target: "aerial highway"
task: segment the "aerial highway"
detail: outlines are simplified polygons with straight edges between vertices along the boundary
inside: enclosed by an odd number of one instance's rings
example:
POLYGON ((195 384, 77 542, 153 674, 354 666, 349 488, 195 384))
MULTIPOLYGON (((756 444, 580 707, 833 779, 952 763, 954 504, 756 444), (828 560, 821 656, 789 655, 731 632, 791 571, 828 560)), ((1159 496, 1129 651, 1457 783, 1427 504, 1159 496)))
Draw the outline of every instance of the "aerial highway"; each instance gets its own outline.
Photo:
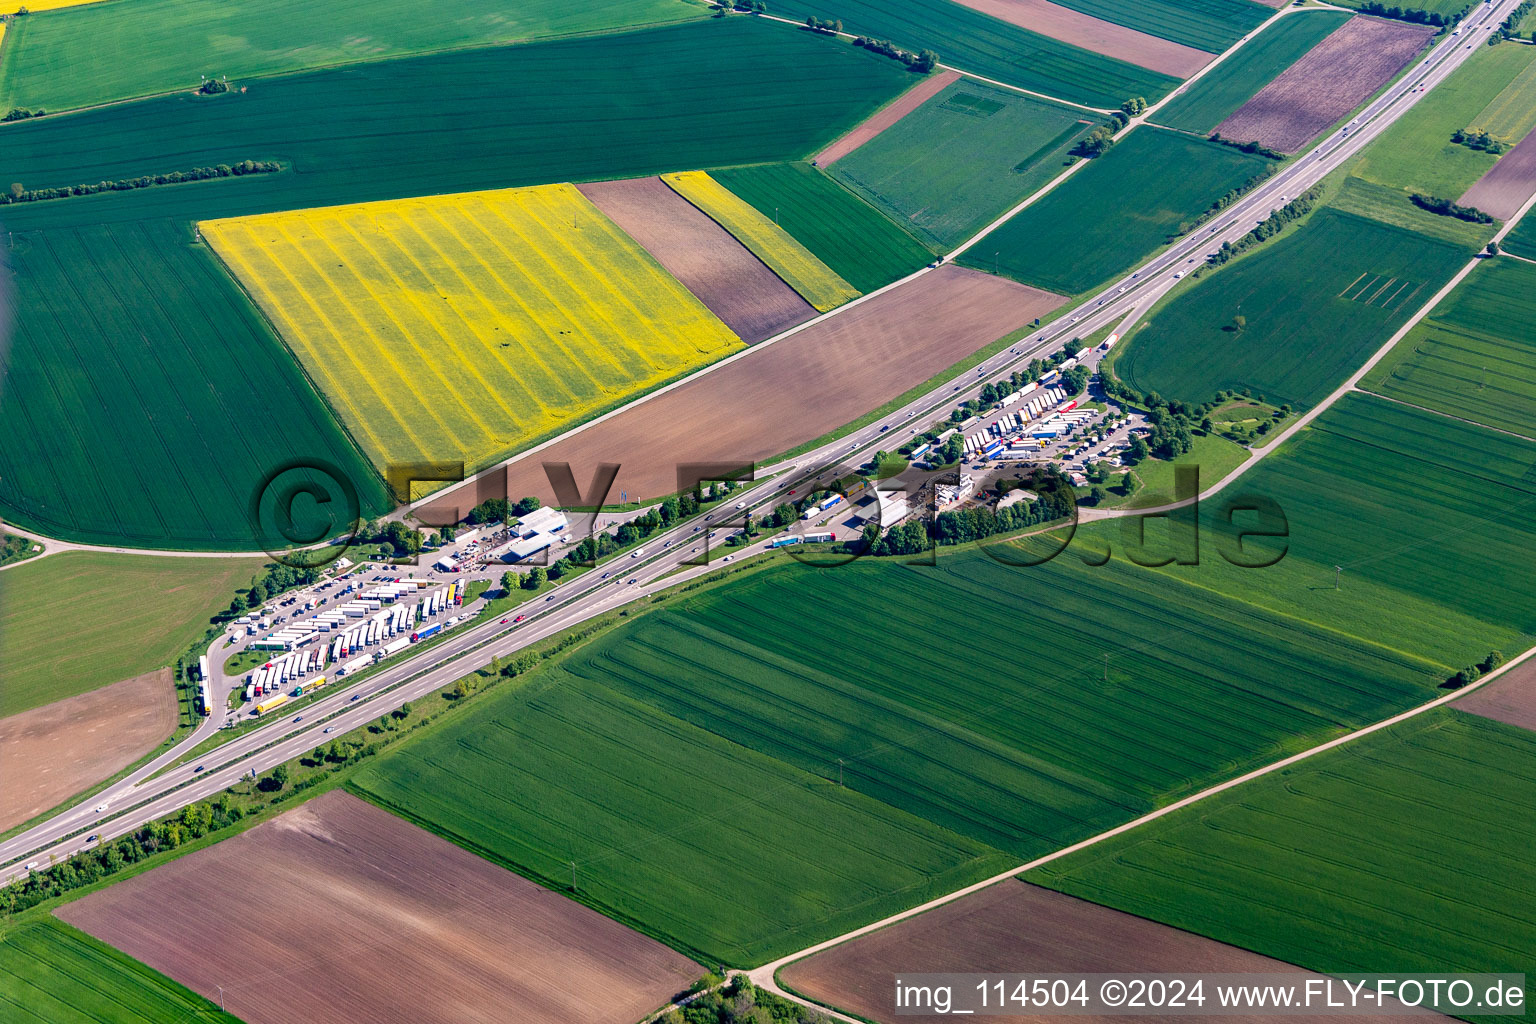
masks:
MULTIPOLYGON (((725 523, 749 510, 760 514, 787 499, 788 494, 840 469, 857 465, 878 447, 891 447, 996 379, 1069 341, 1142 314, 1225 241, 1235 242, 1262 220, 1348 161, 1459 67, 1520 2, 1500 0, 1476 6, 1454 35, 1448 35, 1353 118, 1245 196, 1134 270, 984 363, 981 371, 968 369, 893 412, 807 454, 757 468, 754 484, 733 496, 742 508, 721 508, 649 538, 640 557, 625 556, 559 585, 545 599, 518 609, 525 621, 505 624, 495 618, 455 630, 449 638, 295 712, 246 731, 200 758, 165 770, 218 729, 216 719, 207 720, 177 746, 97 794, 0 843, 0 884, 16 880, 34 863, 41 866, 81 850, 93 835, 103 840, 134 831, 147 822, 214 795, 251 772, 259 772, 313 749, 335 735, 359 728, 403 704, 441 690, 476 668, 609 612, 762 552, 763 545, 724 549, 725 523)), ((977 242, 973 239, 944 259, 950 260, 977 242)))

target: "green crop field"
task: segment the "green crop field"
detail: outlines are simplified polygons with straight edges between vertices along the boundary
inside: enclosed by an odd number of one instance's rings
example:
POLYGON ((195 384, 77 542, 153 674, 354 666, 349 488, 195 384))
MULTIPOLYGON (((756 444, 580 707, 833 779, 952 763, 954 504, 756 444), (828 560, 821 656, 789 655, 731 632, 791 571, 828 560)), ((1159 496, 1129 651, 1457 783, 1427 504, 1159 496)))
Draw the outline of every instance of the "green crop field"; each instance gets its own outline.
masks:
POLYGON ((1288 15, 1269 27, 1156 113, 1155 120, 1160 124, 1197 133, 1207 133, 1319 42, 1352 16, 1343 12, 1318 10, 1299 15, 1288 15))
POLYGON ((1060 0, 1061 5, 1103 20, 1211 52, 1221 52, 1273 15, 1273 10, 1247 0, 1060 0))
POLYGON ((325 461, 357 490, 357 509, 335 517, 334 533, 353 515, 375 516, 389 508, 383 485, 306 383, 289 354, 187 227, 161 220, 133 224, 19 233, 10 261, 20 283, 15 340, 9 359, 6 402, 0 403, 0 431, 14 442, 0 447, 0 499, 9 520, 54 537, 144 547, 256 550, 285 544, 272 519, 254 524, 248 507, 272 475, 292 460, 325 461))
POLYGON ((1523 70, 1473 119, 1472 125, 1510 143, 1519 143, 1536 125, 1536 60, 1528 60, 1523 70))
POLYGON ((842 20, 847 32, 888 40, 909 50, 934 49, 943 62, 958 69, 1076 103, 1107 109, 1118 107, 1127 97, 1140 96, 1151 102, 1167 94, 1180 80, 1037 34, 947 0, 775 0, 772 12, 801 22, 808 16, 842 20))
POLYGON ((1111 150, 979 242, 961 261, 969 266, 1001 272, 1026 283, 1066 294, 1077 294, 1114 276, 1166 242, 1183 224, 1193 221, 1220 197, 1263 171, 1269 160, 1217 144, 1151 126, 1132 129, 1111 150))
POLYGON ((0 933, 0 1016, 12 1024, 197 1024, 201 1022, 239 1023, 238 1019, 222 1012, 214 1004, 117 950, 46 916, 0 933))
POLYGON ((1536 438, 1536 312, 1536 265, 1506 258, 1481 262, 1463 282, 1368 374, 1360 386, 1392 398, 1536 438))
POLYGON ((780 226, 860 292, 871 292, 924 266, 934 258, 933 252, 866 202, 809 164, 800 162, 756 165, 712 170, 710 176, 768 217, 775 217, 780 226))
POLYGON ((1337 190, 1327 200, 1327 205, 1333 209, 1403 228, 1411 232, 1452 243, 1471 252, 1483 248, 1495 232, 1496 225, 1480 224, 1431 213, 1415 205, 1406 191, 1368 181, 1360 177, 1348 176, 1340 181, 1337 190))
POLYGON ((1270 242, 1243 260, 1220 270, 1154 312, 1115 363, 1119 375, 1138 388, 1199 403, 1212 398, 1218 390, 1247 385, 1273 402, 1308 407, 1333 390, 1400 326, 1473 254, 1470 250, 1351 214, 1324 209, 1293 234, 1270 242), (1238 330, 1235 317, 1244 316, 1247 325, 1238 330))
POLYGON ((365 516, 387 507, 385 490, 243 295, 193 237, 190 221, 344 202, 801 157, 849 128, 899 91, 911 76, 888 59, 770 23, 741 18, 705 21, 625 35, 415 58, 267 80, 244 95, 174 96, 6 126, 0 149, 10 177, 29 188, 106 180, 258 158, 282 160, 289 170, 7 206, 19 323, 7 373, 15 398, 0 405, 0 432, 23 441, 0 449, 0 508, 14 522, 63 538, 140 546, 260 548, 247 508, 267 476, 292 459, 324 459, 355 484, 365 516), (742 89, 704 105, 696 100, 728 73, 742 89), (377 96, 392 96, 389 118, 380 121, 377 96))
POLYGON ((984 847, 828 780, 757 754, 604 686, 560 685, 556 682, 494 697, 474 714, 362 769, 352 783, 362 794, 498 862, 564 889, 575 865, 577 897, 710 963, 756 964, 1005 869, 1011 861, 984 847))
POLYGON ((1501 244, 1505 251, 1531 259, 1536 259, 1536 217, 1528 217, 1521 218, 1504 238, 1501 244))
POLYGON ((60 110, 197 87, 202 75, 225 76, 234 81, 304 69, 464 46, 522 42, 545 37, 597 32, 704 17, 705 9, 676 0, 584 0, 579 5, 552 0, 525 0, 512 8, 496 0, 430 0, 426 3, 386 2, 309 3, 304 0, 247 0, 235 5, 213 0, 133 0, 129 2, 98 3, 16 19, 11 25, 0 58, 0 107, 26 106, 60 110))
MULTIPOLYGON (((1456 17, 1469 5, 1467 0, 1413 0, 1412 8, 1445 15, 1449 17, 1456 17)), ((1363 7, 1370 0, 1339 0, 1338 6, 1356 9, 1363 7)))
POLYGON ((262 559, 226 558, 191 559, 66 551, 0 572, 0 718, 170 665, 202 633, 211 617, 227 607, 236 590, 245 588, 262 567, 262 559))
POLYGON ((959 244, 1065 170, 1065 158, 1078 140, 1101 122, 1084 112, 964 79, 952 84, 892 126, 832 165, 829 172, 897 221, 936 247, 947 249, 959 244))
MULTIPOLYGON (((1536 868, 1530 856, 1531 809, 1536 800, 1536 733, 1442 708, 1197 804, 1031 873, 1025 879, 1321 972, 1525 972, 1536 953, 1536 868)), ((1527 980, 1527 1002, 1536 995, 1536 985, 1527 980)))
POLYGON ((1524 72, 1536 65, 1536 47, 1508 44, 1479 48, 1462 68, 1428 93, 1365 151, 1352 168, 1352 173, 1371 182, 1408 192, 1412 191, 1456 199, 1495 163, 1496 156, 1451 142, 1453 131, 1480 126, 1478 120, 1484 109, 1524 72))

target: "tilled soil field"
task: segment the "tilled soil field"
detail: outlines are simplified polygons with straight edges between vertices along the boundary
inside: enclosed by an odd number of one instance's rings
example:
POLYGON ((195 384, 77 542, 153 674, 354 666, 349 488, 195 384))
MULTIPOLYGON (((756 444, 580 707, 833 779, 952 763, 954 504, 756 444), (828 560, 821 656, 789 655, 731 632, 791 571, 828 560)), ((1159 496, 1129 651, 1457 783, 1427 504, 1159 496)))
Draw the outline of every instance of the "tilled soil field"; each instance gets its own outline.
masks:
POLYGON ((1284 153, 1297 152, 1387 83, 1433 39, 1434 28, 1358 15, 1337 29, 1215 128, 1222 137, 1240 142, 1254 141, 1284 153))
MULTIPOLYGON (((778 977, 787 988, 841 1010, 887 1024, 939 1024, 952 1016, 895 1014, 894 980, 898 973, 1203 973, 1308 973, 1292 965, 1187 932, 1026 883, 1009 880, 783 968, 778 977)), ((1011 1021, 1124 1021, 1118 1017, 1071 1016, 1008 1016, 1011 1021)), ((1437 1016, 1382 1016, 1354 1018, 1369 1022, 1445 1020, 1437 1016)), ((1230 1014, 1219 1018, 1228 1024, 1253 1024, 1266 1018, 1260 1015, 1230 1014)), ((1209 1019, 1198 1016, 1165 1015, 1158 1020, 1171 1024, 1209 1019)), ((1293 1021, 1317 1024, 1334 1018, 1292 1017, 1293 1021)))
POLYGON ((656 177, 579 184, 577 188, 748 344, 756 343, 815 316, 817 311, 727 231, 656 177))
POLYGON ((896 123, 960 77, 959 72, 946 71, 931 75, 814 156, 813 164, 825 168, 868 142, 896 123))
POLYGON ((549 891, 350 795, 332 791, 251 830, 59 908, 58 916, 208 997, 249 1024, 349 1024, 360 1021, 408 1021, 414 1024, 515 1021, 519 1024, 633 1024, 704 972, 693 961, 555 892, 549 891))
POLYGON ((1100 19, 1045 0, 959 0, 964 6, 1018 26, 1094 52, 1179 78, 1189 77, 1214 58, 1215 54, 1100 19))
POLYGON ((1450 705, 1458 710, 1479 715, 1530 730, 1536 730, 1536 658, 1511 669, 1504 675, 1450 705))
POLYGON ((25 822, 129 766, 172 733, 178 723, 175 690, 169 669, 161 669, 0 720, 0 831, 25 822))
POLYGON ((1508 220, 1517 214, 1521 206, 1536 193, 1536 133, 1532 133, 1498 160, 1459 200, 1460 204, 1477 208, 1501 220, 1508 220))
MULTIPOLYGON (((567 462, 583 487, 599 463, 621 464, 611 495, 657 497, 678 491, 678 465, 727 461, 736 464, 767 458, 824 435, 892 399, 1060 304, 1063 297, 948 263, 894 289, 848 307, 769 346, 747 352, 671 390, 658 394, 507 465, 505 494, 555 500, 542 464, 567 462)), ((485 481, 444 492, 420 511, 426 521, 467 513, 485 490, 485 481)))

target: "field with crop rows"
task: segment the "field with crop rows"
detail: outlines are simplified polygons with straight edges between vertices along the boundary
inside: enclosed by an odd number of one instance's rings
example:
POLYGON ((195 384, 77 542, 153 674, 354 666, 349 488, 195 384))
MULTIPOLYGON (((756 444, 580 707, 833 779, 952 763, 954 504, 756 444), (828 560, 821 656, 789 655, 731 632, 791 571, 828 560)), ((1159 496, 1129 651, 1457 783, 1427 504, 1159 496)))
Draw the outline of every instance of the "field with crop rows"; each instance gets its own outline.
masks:
POLYGON ((1282 18, 1200 79, 1184 93, 1159 110, 1155 116, 1156 123, 1197 133, 1207 133, 1351 16, 1345 12, 1318 10, 1282 18))
MULTIPOLYGON (((248 508, 272 475, 293 460, 329 462, 322 474, 352 484, 359 501, 335 520, 385 511, 384 486, 303 379, 289 354, 204 247, 194 244, 191 228, 163 219, 138 223, 17 233, 10 261, 16 276, 16 333, 8 358, 5 402, 0 403, 0 433, 12 442, 0 447, 0 505, 11 522, 64 539, 131 546, 250 550, 285 544, 271 519, 254 524, 248 508)), ((305 535, 331 518, 326 509, 297 509, 305 535)))
POLYGON ((1065 100, 1101 108, 1115 108, 1129 96, 1144 96, 1150 103, 1175 87, 1177 79, 1055 40, 972 10, 949 0, 779 0, 772 9, 775 14, 802 22, 808 16, 842 20, 847 32, 889 40, 910 50, 933 49, 948 66, 1065 100))
POLYGON ((1430 213, 1414 204, 1405 191, 1347 175, 1340 183, 1338 189, 1327 201, 1329 207, 1335 210, 1403 228, 1417 234, 1449 242, 1472 252, 1482 248, 1494 234, 1495 226, 1476 223, 1430 213))
POLYGON ((1223 146, 1159 128, 1135 128, 1108 152, 982 240, 962 260, 986 271, 994 269, 1024 282, 1074 295, 1119 273, 1166 242, 1185 223, 1193 221, 1217 199, 1262 171, 1269 161, 1223 146))
POLYGON ((1536 260, 1536 217, 1525 217, 1518 221, 1500 244, 1505 251, 1531 259, 1536 260))
POLYGON ((202 223, 202 232, 276 325, 338 414, 380 468, 462 459, 471 472, 535 440, 739 348, 741 340, 651 257, 568 184, 316 209, 202 223))
POLYGON ((201 635, 210 617, 226 608, 236 589, 246 588, 263 563, 260 558, 174 559, 92 552, 62 552, 5 571, 0 577, 0 718, 171 664, 186 646, 201 635))
POLYGON ((197 87, 203 75, 226 76, 234 81, 350 62, 380 60, 405 54, 476 45, 523 42, 555 36, 606 31, 703 17, 704 10, 673 0, 587 0, 575 5, 552 0, 530 0, 511 9, 495 0, 436 0, 412 4, 399 1, 313 4, 297 0, 247 0, 235 6, 213 0, 134 0, 133 4, 105 3, 46 17, 24 17, 13 23, 11 40, 0 53, 0 106, 43 107, 55 111, 197 87))
POLYGON ((667 185, 723 227, 818 311, 825 312, 858 296, 859 292, 829 268, 781 227, 702 171, 685 171, 662 176, 667 185))
POLYGON ((812 153, 893 98, 913 77, 894 61, 776 23, 728 17, 611 36, 455 52, 275 78, 244 94, 199 97, 183 94, 6 126, 6 175, 30 188, 106 180, 258 158, 279 158, 293 171, 7 207, 6 228, 90 224, 163 216, 193 220, 429 194, 642 175, 716 165, 799 159, 812 153), (380 121, 379 95, 390 96, 389 116, 380 121))
POLYGON ((90 937, 47 917, 0 932, 0 1016, 15 1024, 163 1024, 167 1022, 240 1024, 237 1018, 221 1013, 217 1006, 158 973, 90 937))
POLYGON ((1514 82, 1536 67, 1536 46, 1502 45, 1494 47, 1480 47, 1461 69, 1430 91, 1367 149, 1356 162, 1351 173, 1369 181, 1407 192, 1412 191, 1456 199, 1494 164, 1496 156, 1451 142, 1451 136, 1456 130, 1478 127, 1491 131, 1480 119, 1484 110, 1514 82))
MULTIPOLYGON (((1037 883, 1323 972, 1525 972, 1536 950, 1536 871, 1528 854, 1532 806, 1536 799, 1536 734, 1442 708, 1156 821, 1027 875, 1037 883)), ((1527 1002, 1536 991, 1527 981, 1527 1002)))
POLYGON ((868 142, 832 165, 829 172, 931 245, 942 250, 958 245, 1064 170, 1064 160, 1076 141, 1100 122, 1090 114, 962 78, 868 142))
POLYGON ((765 215, 775 217, 779 225, 860 292, 871 292, 924 266, 934 258, 931 251, 867 203, 806 163, 777 163, 711 170, 712 177, 765 215))
POLYGON ((1059 0, 1061 5, 1100 19, 1215 53, 1223 51, 1272 15, 1272 11, 1248 0, 1059 0))
POLYGON ((557 679, 496 695, 470 716, 364 768, 353 778, 356 791, 498 862, 551 885, 567 885, 574 861, 581 900, 708 963, 756 964, 1002 870, 1009 862, 1003 855, 816 775, 801 772, 603 687, 582 688, 557 679))
POLYGON ((1506 258, 1480 263, 1465 280, 1367 375, 1360 386, 1395 399, 1536 438, 1536 289, 1536 265, 1506 258))
POLYGON ((1472 125, 1510 143, 1517 143, 1536 127, 1536 60, 1527 60, 1523 70, 1472 120, 1472 125))
POLYGON ((1357 368, 1472 255, 1472 251, 1371 220, 1325 208, 1290 236, 1272 241, 1234 265, 1218 270, 1156 311, 1116 361, 1117 372, 1136 387, 1195 402, 1209 400, 1219 390, 1247 385, 1272 402, 1304 407, 1320 400, 1357 368), (1236 316, 1247 321, 1239 330, 1236 316))

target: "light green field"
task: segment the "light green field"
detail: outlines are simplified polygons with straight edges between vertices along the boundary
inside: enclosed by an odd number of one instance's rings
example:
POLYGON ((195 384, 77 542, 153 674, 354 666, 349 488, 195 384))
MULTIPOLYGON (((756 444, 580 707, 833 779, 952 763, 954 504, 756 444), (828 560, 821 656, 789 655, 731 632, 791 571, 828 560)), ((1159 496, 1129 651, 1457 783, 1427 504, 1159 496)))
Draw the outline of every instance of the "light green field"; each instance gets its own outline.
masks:
POLYGON ((1199 490, 1203 490, 1223 479, 1248 458, 1248 450, 1235 442, 1213 434, 1195 436, 1190 451, 1172 460, 1148 459, 1131 468, 1142 485, 1129 499, 1118 498, 1111 489, 1106 506, 1127 505, 1131 507, 1149 507, 1171 501, 1175 494, 1176 473, 1179 467, 1192 466, 1199 468, 1199 490))
POLYGON ((1342 180, 1337 191, 1327 200, 1330 208, 1406 229, 1412 232, 1466 248, 1470 253, 1482 248, 1491 238, 1497 225, 1485 225, 1431 213, 1415 205, 1405 190, 1389 187, 1351 176, 1342 180))
POLYGON ((260 558, 172 558, 64 551, 0 572, 0 718, 172 664, 185 647, 203 633, 211 616, 227 607, 236 590, 246 587, 264 564, 260 558))
POLYGON ((1022 282, 1065 294, 1076 294, 1127 269, 1206 211, 1214 201, 1262 172, 1269 160, 1166 129, 1143 126, 1124 134, 1112 149, 983 239, 960 262, 987 271, 995 269, 1022 282))
MULTIPOLYGON (((1362 154, 1351 173, 1391 188, 1456 199, 1495 163, 1496 156, 1451 142, 1452 132, 1480 125, 1479 117, 1512 84, 1536 67, 1536 47, 1508 43, 1493 47, 1481 46, 1458 72, 1430 91, 1362 154)), ((1519 119, 1535 118, 1527 98, 1525 109, 1518 111, 1519 119)), ((1518 116, 1512 110, 1505 119, 1518 116)))
POLYGON ((344 0, 317 4, 304 0, 119 0, 18 18, 12 23, 0 55, 0 107, 25 106, 58 110, 197 87, 203 75, 228 78, 237 83, 253 77, 465 46, 518 42, 704 17, 704 8, 678 0, 585 0, 575 4, 549 0, 525 0, 513 6, 494 0, 429 0, 412 4, 396 0, 344 0))
POLYGON ((1220 390, 1248 386, 1271 401, 1305 408, 1323 398, 1356 369, 1472 255, 1472 251, 1372 220, 1324 208, 1291 235, 1268 242, 1248 257, 1215 272, 1156 311, 1115 362, 1117 373, 1137 388, 1192 402, 1208 401, 1220 390), (1235 317, 1243 316, 1247 323, 1238 331, 1235 317))
POLYGON ((1064 159, 1078 140, 1099 122, 1083 112, 969 80, 959 80, 943 90, 901 120, 831 166, 829 172, 922 239, 940 248, 953 248, 1064 170, 1064 159))
POLYGON ((1536 126, 1536 60, 1529 60, 1525 67, 1475 118, 1472 125, 1510 143, 1517 143, 1536 126))
MULTIPOLYGON (((1460 14, 1462 10, 1468 6, 1467 0, 1414 0, 1409 6, 1413 8, 1454 17, 1460 14)), ((1338 6, 1358 9, 1364 6, 1367 0, 1338 0, 1338 6)))
MULTIPOLYGON (((1027 875, 1027 880, 1321 972, 1515 972, 1527 975, 1536 953, 1536 864, 1529 855, 1536 793, 1536 733, 1442 708, 1192 806, 1027 875)), ((1528 979, 1527 1002, 1536 994, 1528 979)))
POLYGON ((1319 42, 1351 17, 1347 12, 1316 10, 1302 16, 1290 15, 1269 27, 1231 56, 1204 75, 1184 93, 1159 110, 1155 116, 1156 123, 1201 134, 1207 133, 1319 42))
POLYGON ((220 1011, 214 1004, 137 961, 56 920, 44 917, 0 933, 0 1016, 10 1024, 199 1024, 206 1021, 239 1024, 238 1019, 220 1011))
POLYGON ((1361 386, 1392 398, 1536 438, 1536 264, 1503 258, 1484 261, 1367 375, 1361 386))

